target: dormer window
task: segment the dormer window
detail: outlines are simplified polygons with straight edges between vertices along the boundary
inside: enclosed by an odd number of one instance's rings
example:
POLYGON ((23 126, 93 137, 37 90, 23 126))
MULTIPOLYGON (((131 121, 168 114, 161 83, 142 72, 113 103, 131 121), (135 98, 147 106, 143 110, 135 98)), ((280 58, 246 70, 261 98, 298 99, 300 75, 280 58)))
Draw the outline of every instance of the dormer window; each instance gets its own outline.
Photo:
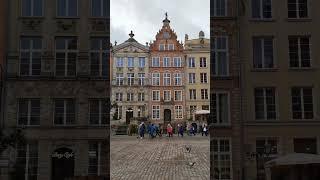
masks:
POLYGON ((168 44, 168 50, 172 50, 170 51, 174 50, 174 45, 172 44, 168 44))
POLYGON ((164 40, 165 39, 169 39, 170 38, 170 34, 168 32, 164 32, 163 35, 164 40))

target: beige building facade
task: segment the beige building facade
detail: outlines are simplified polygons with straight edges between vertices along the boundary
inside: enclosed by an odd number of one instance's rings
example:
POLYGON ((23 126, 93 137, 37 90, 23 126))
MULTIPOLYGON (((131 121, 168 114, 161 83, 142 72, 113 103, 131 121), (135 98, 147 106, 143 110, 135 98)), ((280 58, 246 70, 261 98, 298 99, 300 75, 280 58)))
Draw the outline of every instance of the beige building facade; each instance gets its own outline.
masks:
POLYGON ((185 35, 184 52, 186 60, 185 67, 185 81, 186 109, 186 118, 198 121, 206 121, 205 114, 201 115, 194 115, 202 110, 206 110, 209 111, 209 106, 210 102, 209 98, 210 94, 210 39, 206 38, 204 32, 200 30, 199 37, 195 39, 188 39, 188 34, 185 35))
POLYGON ((128 125, 131 120, 142 120, 148 116, 148 112, 149 92, 148 88, 150 84, 149 83, 149 50, 148 46, 143 45, 139 43, 133 38, 134 36, 133 32, 129 33, 130 38, 124 42, 118 45, 113 46, 111 58, 113 59, 112 68, 112 102, 116 102, 117 106, 113 108, 112 119, 115 124, 124 123, 125 121, 128 125))
POLYGON ((246 180, 266 180, 265 174, 272 174, 272 179, 290 180, 303 179, 320 179, 319 167, 301 165, 297 166, 291 165, 285 167, 274 166, 270 169, 265 170, 264 165, 268 160, 284 157, 293 153, 320 154, 320 137, 319 130, 320 126, 319 111, 320 104, 319 97, 320 80, 319 75, 319 57, 320 35, 319 31, 320 13, 318 9, 320 2, 316 0, 260 1, 248 1, 241 6, 239 19, 240 35, 240 53, 242 65, 242 96, 244 139, 244 176, 246 180))
POLYGON ((108 177, 109 161, 108 147, 109 139, 108 132, 109 128, 109 94, 110 90, 109 81, 109 69, 108 65, 109 53, 107 49, 109 45, 109 20, 107 15, 109 11, 106 1, 100 1, 93 6, 92 1, 69 1, 68 5, 62 1, 32 1, 9 0, 7 36, 8 40, 7 49, 6 76, 3 117, 4 130, 21 129, 26 139, 26 144, 18 144, 17 149, 9 151, 10 163, 8 172, 16 179, 27 180, 60 180, 66 177, 79 176, 97 176, 108 177))

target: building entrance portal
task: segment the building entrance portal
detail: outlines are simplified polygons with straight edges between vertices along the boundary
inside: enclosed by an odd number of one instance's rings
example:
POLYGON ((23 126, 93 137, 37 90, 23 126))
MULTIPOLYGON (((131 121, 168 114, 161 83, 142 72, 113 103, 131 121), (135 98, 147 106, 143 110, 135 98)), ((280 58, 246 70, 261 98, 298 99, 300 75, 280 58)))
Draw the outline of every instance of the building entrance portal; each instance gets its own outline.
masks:
POLYGON ((67 148, 59 148, 54 151, 52 155, 52 180, 62 180, 69 177, 73 177, 74 175, 74 168, 75 162, 74 153, 71 149, 67 148))
POLYGON ((171 110, 169 109, 164 109, 164 123, 167 124, 171 122, 171 110))
POLYGON ((130 124, 130 122, 133 117, 133 110, 134 109, 130 108, 126 111, 126 124, 130 124))

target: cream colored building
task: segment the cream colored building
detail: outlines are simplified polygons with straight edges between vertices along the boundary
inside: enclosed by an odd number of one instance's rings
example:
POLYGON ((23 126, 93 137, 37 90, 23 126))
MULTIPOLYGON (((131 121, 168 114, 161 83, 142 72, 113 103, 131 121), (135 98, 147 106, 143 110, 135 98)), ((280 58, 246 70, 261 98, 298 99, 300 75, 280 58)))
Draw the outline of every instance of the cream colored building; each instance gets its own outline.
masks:
POLYGON ((191 118, 195 120, 205 120, 204 115, 199 115, 195 116, 196 111, 203 110, 209 110, 209 106, 210 102, 209 98, 210 94, 210 39, 206 38, 203 31, 199 31, 199 37, 195 39, 189 39, 187 33, 185 36, 185 40, 184 51, 186 60, 185 69, 185 81, 186 109, 186 115, 187 119, 191 118))
MULTIPOLYGON (((316 0, 286 1, 275 1, 269 0, 254 4, 247 0, 239 10, 242 15, 239 20, 240 34, 240 53, 242 65, 242 84, 244 136, 244 176, 246 180, 263 180, 265 172, 263 164, 271 159, 283 157, 292 153, 320 154, 320 108, 320 69, 319 57, 320 35, 319 31, 320 25, 320 1, 316 0), (272 151, 267 151, 267 155, 262 153, 270 146, 272 151)), ((304 179, 319 179, 319 167, 301 165, 297 166, 290 165, 285 167, 274 166, 272 170, 273 179, 289 180, 304 179)))
POLYGON ((148 116, 148 103, 149 95, 148 91, 149 79, 148 75, 149 69, 149 57, 149 51, 148 46, 143 45, 139 43, 134 39, 134 35, 131 30, 129 39, 119 45, 115 45, 112 49, 112 68, 113 66, 112 75, 112 92, 111 101, 117 103, 117 107, 113 108, 111 119, 111 123, 125 123, 129 124, 131 120, 142 118, 148 116))

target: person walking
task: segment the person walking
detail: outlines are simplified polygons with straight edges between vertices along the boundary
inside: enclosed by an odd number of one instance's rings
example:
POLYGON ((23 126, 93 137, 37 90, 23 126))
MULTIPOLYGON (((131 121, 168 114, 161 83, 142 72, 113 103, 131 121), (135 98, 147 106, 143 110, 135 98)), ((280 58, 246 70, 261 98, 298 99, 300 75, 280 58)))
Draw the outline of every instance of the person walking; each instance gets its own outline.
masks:
POLYGON ((206 125, 204 125, 203 130, 203 131, 206 137, 208 134, 208 130, 206 125))
POLYGON ((140 138, 143 139, 144 138, 145 128, 144 122, 141 122, 139 126, 139 130, 140 138))
POLYGON ((169 123, 167 126, 167 132, 169 137, 172 137, 173 131, 172 133, 173 129, 172 127, 169 123))
POLYGON ((152 139, 156 136, 156 129, 154 125, 155 124, 151 124, 150 129, 150 135, 152 139))
POLYGON ((183 137, 184 129, 182 125, 178 125, 178 134, 182 135, 180 136, 183 137))

